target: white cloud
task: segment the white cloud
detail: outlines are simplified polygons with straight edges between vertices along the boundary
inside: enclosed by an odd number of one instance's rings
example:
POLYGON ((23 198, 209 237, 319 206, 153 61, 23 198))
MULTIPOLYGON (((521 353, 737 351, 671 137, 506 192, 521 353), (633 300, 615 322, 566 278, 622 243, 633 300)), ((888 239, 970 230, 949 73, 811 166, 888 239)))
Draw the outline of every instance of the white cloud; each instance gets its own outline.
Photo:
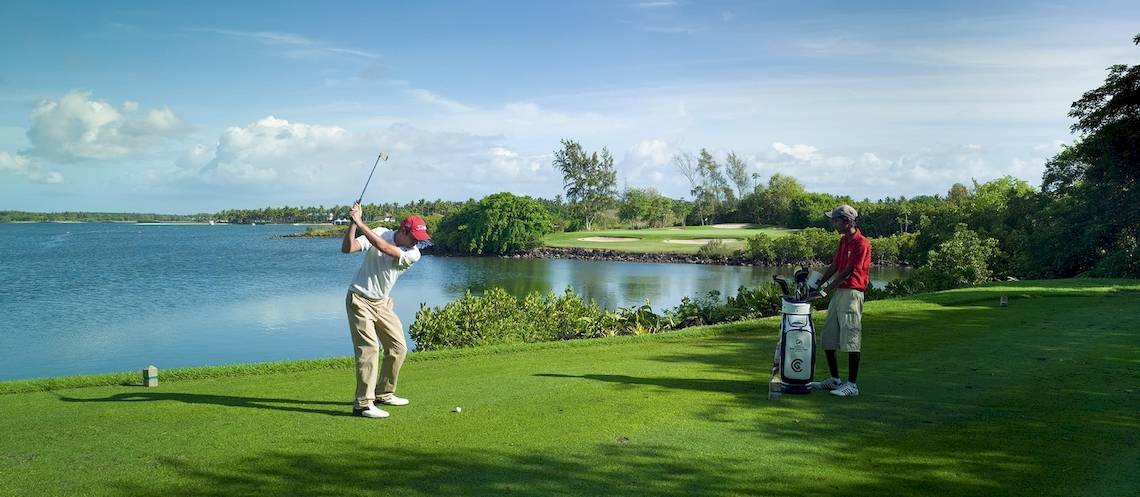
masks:
POLYGON ((533 102, 518 101, 492 108, 475 108, 468 112, 451 112, 436 116, 426 116, 420 120, 428 128, 483 135, 503 136, 513 141, 522 141, 530 143, 542 143, 552 151, 562 138, 571 137, 580 141, 611 140, 615 131, 633 129, 633 123, 629 118, 589 111, 565 112, 544 107, 533 102))
POLYGON ((675 7, 679 5, 679 1, 662 0, 660 1, 648 1, 638 2, 633 5, 638 8, 648 9, 661 8, 675 7))
POLYGON ((520 182, 541 182, 546 180, 549 175, 543 168, 544 164, 548 165, 551 158, 550 154, 530 156, 524 156, 508 148, 500 146, 496 146, 486 150, 490 158, 488 166, 477 166, 480 175, 489 173, 498 178, 520 182))
POLYGON ((675 145, 663 139, 651 139, 640 141, 628 150, 616 166, 621 185, 633 188, 653 187, 664 194, 675 196, 688 196, 689 185, 673 165, 672 157, 682 151, 675 145))
POLYGON ((633 147, 628 156, 647 159, 648 163, 654 166, 660 166, 668 164, 675 152, 671 146, 666 142, 662 140, 643 140, 633 147))
POLYGON ((973 178, 983 182, 1007 175, 1028 179, 1031 183, 1043 173, 1044 159, 1039 157, 1026 160, 1015 158, 1007 163, 996 162, 981 155, 980 151, 959 146, 923 147, 917 150, 897 154, 887 160, 873 152, 862 152, 852 156, 827 154, 813 150, 809 158, 803 159, 776 150, 748 158, 759 173, 761 180, 765 182, 771 174, 778 173, 795 177, 810 191, 817 191, 862 198, 881 198, 885 196, 912 196, 922 194, 943 194, 955 183, 969 183, 973 178))
POLYGON ((775 151, 780 154, 790 156, 798 160, 805 161, 810 160, 816 156, 817 149, 813 146, 802 144, 797 144, 790 146, 784 144, 780 142, 775 142, 771 144, 775 151))
POLYGON ((184 31, 219 34, 235 38, 252 40, 266 45, 283 47, 287 56, 297 58, 302 58, 333 55, 345 55, 368 59, 379 59, 378 54, 362 50, 332 46, 326 43, 295 34, 263 31, 259 32, 251 32, 225 29, 203 28, 180 28, 184 31))
POLYGON ((182 189, 204 189, 212 191, 273 192, 279 202, 314 203, 321 199, 344 202, 345 198, 358 193, 368 175, 377 151, 384 150, 390 157, 377 168, 367 195, 371 199, 460 198, 504 191, 534 190, 535 185, 554 183, 549 154, 524 154, 504 144, 496 137, 425 130, 402 124, 394 124, 375 131, 352 132, 342 126, 301 123, 269 116, 243 127, 229 127, 222 133, 213 149, 200 144, 187 151, 174 165, 173 174, 151 171, 153 181, 182 189))
POLYGON ((33 181, 50 184, 62 182, 63 178, 62 174, 54 171, 44 172, 41 169, 34 161, 23 155, 0 151, 0 173, 12 174, 25 177, 33 181))
POLYGON ((454 100, 448 99, 425 89, 416 88, 405 90, 408 94, 423 102, 437 106, 447 110, 459 112, 470 112, 473 108, 454 100))
POLYGON ((30 113, 31 124, 27 131, 27 136, 32 148, 26 151, 27 155, 55 162, 73 162, 96 159, 116 159, 132 156, 168 138, 180 136, 190 129, 167 107, 152 109, 143 116, 137 116, 138 104, 131 102, 125 103, 122 112, 106 102, 90 99, 91 92, 72 91, 57 101, 43 100, 30 113))
POLYGON ((275 180, 285 175, 285 183, 300 185, 321 180, 322 172, 333 165, 329 155, 342 149, 349 139, 347 131, 340 127, 302 124, 269 116, 245 127, 229 127, 221 134, 212 157, 205 162, 206 148, 200 145, 191 150, 179 164, 183 172, 196 177, 207 183, 228 184, 260 183, 275 180))

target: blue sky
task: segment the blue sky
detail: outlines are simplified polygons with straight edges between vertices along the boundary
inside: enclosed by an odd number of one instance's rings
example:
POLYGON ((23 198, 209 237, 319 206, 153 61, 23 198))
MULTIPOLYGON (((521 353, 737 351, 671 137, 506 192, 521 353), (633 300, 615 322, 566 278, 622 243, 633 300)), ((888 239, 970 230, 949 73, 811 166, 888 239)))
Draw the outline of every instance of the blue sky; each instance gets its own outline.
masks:
POLYGON ((296 2, 5 2, 0 10, 0 209, 190 212, 273 205, 344 204, 355 198, 378 150, 390 153, 367 195, 372 202, 427 198, 464 199, 501 191, 550 197, 563 186, 549 160, 563 137, 614 152, 622 186, 653 187, 672 196, 686 196, 688 188, 671 163, 672 156, 705 148, 719 158, 734 150, 761 179, 777 172, 798 177, 809 189, 869 198, 946 192, 951 184, 1012 174, 1038 185, 1044 162, 1072 138, 1066 113, 1071 102, 1103 81, 1107 65, 1140 63, 1140 51, 1130 40, 1140 29, 1140 10, 1128 2, 953 2, 370 2, 329 5, 296 2))

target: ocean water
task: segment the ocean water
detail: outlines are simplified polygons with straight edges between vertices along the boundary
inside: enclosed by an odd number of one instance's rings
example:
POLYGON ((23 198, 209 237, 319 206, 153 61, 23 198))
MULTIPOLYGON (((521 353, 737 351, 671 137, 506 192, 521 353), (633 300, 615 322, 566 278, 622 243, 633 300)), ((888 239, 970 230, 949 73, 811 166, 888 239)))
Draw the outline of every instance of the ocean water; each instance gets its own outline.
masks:
MULTIPOLYGON (((151 364, 166 368, 352 355, 343 300, 347 287, 360 262, 361 254, 340 254, 340 239, 273 239, 304 228, 286 225, 216 225, 48 224, 0 224, 0 380, 137 370, 151 364)), ((406 331, 421 304, 440 306, 470 290, 477 293, 498 285, 519 296, 534 290, 560 291, 568 286, 608 307, 639 304, 649 299, 656 310, 676 305, 683 297, 714 290, 732 294, 739 286, 769 282, 772 271, 765 268, 492 258, 451 258, 426 256, 401 277, 392 295, 406 331)), ((898 270, 877 270, 872 276, 881 283, 898 276, 898 270)))

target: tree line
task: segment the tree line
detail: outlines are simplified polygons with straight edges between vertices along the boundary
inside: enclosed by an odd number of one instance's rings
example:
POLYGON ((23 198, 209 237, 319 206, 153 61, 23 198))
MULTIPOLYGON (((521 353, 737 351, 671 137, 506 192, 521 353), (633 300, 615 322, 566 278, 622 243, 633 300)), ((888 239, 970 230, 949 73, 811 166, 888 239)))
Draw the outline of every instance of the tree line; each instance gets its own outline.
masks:
MULTIPOLYGON (((762 182, 748 172, 745 162, 731 150, 722 165, 703 147, 696 155, 681 153, 671 159, 674 166, 690 185, 690 200, 669 199, 651 188, 632 188, 618 194, 612 155, 604 146, 600 152, 588 152, 574 140, 563 140, 552 164, 563 176, 567 201, 555 205, 562 229, 591 229, 623 226, 632 228, 734 222, 774 225, 792 228, 829 228, 821 214, 840 203, 852 204, 860 213, 859 225, 865 234, 880 239, 883 250, 910 250, 917 264, 973 264, 971 280, 994 276, 1067 277, 1078 275, 1113 276, 1140 276, 1140 218, 1135 214, 1140 198, 1140 65, 1117 64, 1110 67, 1104 85, 1084 93, 1070 108, 1076 140, 1047 162, 1040 188, 1010 176, 983 183, 953 184, 944 195, 863 200, 806 190, 794 177, 776 174, 762 182)), ((1140 46, 1140 34, 1131 41, 1140 46)))

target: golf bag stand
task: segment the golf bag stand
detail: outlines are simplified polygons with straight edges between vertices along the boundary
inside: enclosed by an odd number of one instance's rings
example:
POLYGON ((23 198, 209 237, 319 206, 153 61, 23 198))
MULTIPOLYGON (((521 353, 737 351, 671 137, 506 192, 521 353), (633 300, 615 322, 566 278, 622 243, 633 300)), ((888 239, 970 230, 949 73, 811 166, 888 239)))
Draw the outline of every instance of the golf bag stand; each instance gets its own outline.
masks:
POLYGON ((783 393, 794 394, 808 394, 811 390, 809 384, 814 380, 815 352, 815 337, 814 328, 811 318, 811 304, 807 302, 799 302, 785 296, 782 300, 781 323, 779 337, 775 353, 773 373, 779 375, 783 393))

